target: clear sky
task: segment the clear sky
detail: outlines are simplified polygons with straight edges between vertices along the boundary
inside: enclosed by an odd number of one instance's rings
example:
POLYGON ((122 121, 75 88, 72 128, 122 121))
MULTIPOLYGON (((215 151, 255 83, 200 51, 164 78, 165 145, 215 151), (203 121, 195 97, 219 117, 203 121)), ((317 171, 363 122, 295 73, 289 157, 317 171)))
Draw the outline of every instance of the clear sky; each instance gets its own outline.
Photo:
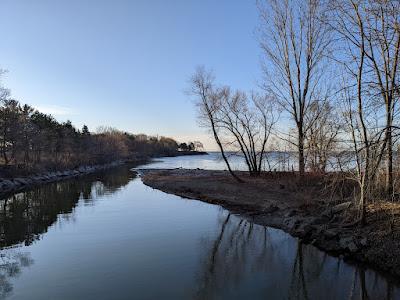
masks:
POLYGON ((61 121, 69 119, 78 127, 86 123, 91 131, 105 124, 134 133, 156 134, 174 137, 180 141, 191 140, 202 140, 209 149, 213 147, 204 130, 198 126, 194 107, 184 92, 188 79, 197 65, 204 65, 215 70, 219 82, 229 84, 236 88, 247 90, 254 88, 260 77, 260 51, 255 33, 258 22, 258 16, 255 0, 44 0, 0 0, 1 17, 0 68, 9 70, 2 80, 5 86, 11 89, 13 97, 51 114, 61 121))

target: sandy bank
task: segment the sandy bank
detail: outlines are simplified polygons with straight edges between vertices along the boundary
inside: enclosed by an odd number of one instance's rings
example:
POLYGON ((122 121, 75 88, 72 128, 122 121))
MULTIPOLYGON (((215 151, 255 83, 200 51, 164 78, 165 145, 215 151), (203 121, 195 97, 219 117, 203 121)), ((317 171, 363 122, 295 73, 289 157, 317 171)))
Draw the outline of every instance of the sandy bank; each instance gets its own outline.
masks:
POLYGON ((183 169, 163 170, 141 169, 137 171, 146 185, 173 194, 192 199, 197 199, 210 203, 220 205, 234 213, 238 213, 257 224, 279 228, 334 255, 342 255, 349 259, 364 263, 400 278, 400 205, 396 203, 377 203, 369 205, 367 209, 367 225, 363 227, 357 225, 349 226, 355 218, 356 211, 351 202, 345 201, 338 195, 332 194, 323 178, 312 178, 300 183, 295 175, 289 173, 281 174, 266 174, 261 178, 251 178, 244 173, 240 175, 246 182, 241 184, 232 179, 225 171, 188 170, 183 169))

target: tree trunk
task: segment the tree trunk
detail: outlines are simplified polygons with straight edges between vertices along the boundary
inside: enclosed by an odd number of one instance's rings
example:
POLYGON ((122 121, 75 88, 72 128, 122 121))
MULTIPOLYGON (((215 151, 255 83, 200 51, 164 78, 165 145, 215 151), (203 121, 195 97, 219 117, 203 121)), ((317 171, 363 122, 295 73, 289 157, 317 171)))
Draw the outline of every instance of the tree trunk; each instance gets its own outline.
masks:
POLYGON ((393 191, 393 148, 392 133, 392 129, 390 125, 387 129, 387 155, 386 176, 386 191, 389 196, 393 191))
POLYGON ((302 131, 302 129, 299 125, 298 131, 299 129, 298 140, 298 159, 299 169, 299 173, 301 177, 304 177, 305 170, 304 151, 304 135, 302 131))
POLYGON ((368 192, 369 190, 369 180, 370 180, 369 176, 370 160, 369 154, 369 150, 368 148, 365 150, 366 154, 365 169, 363 174, 361 175, 360 194, 360 223, 363 227, 366 223, 366 219, 365 221, 366 215, 367 191, 368 192))
POLYGON ((365 225, 365 221, 366 201, 366 195, 365 178, 365 174, 363 179, 362 177, 362 181, 360 185, 360 223, 363 227, 365 225))
POLYGON ((217 143, 219 146, 221 154, 227 166, 229 172, 235 180, 241 183, 244 181, 238 177, 233 171, 230 166, 229 162, 225 154, 225 150, 224 152, 222 145, 218 139, 217 143))
POLYGON ((215 140, 216 141, 218 145, 222 156, 227 166, 229 172, 233 178, 237 181, 241 183, 244 181, 238 177, 233 171, 230 166, 229 162, 225 154, 223 147, 216 130, 214 122, 211 118, 213 117, 211 116, 210 115, 211 126, 215 140))

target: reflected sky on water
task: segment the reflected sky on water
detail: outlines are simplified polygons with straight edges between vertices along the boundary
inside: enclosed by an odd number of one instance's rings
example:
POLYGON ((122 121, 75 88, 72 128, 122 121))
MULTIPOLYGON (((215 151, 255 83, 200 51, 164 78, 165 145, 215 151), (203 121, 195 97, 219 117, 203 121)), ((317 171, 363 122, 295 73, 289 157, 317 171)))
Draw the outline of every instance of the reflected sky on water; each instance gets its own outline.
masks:
MULTIPOLYGON (((394 281, 368 269, 353 266, 302 243, 282 231, 253 224, 217 206, 173 196, 147 187, 126 166, 100 173, 47 185, 3 199, 0 203, 1 250, 0 255, 0 298, 7 299, 247 299, 400 299, 399 288, 394 281)), ((188 157, 167 159, 166 164, 178 166, 187 162, 188 157)), ((192 160, 191 165, 196 167, 196 162, 192 160)))

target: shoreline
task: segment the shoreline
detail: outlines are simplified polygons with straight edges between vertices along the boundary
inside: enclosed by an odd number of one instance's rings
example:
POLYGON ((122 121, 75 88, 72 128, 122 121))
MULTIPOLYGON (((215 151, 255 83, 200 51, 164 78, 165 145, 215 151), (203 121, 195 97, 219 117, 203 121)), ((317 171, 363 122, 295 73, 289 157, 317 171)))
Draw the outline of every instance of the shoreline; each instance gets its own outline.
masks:
POLYGON ((3 179, 5 178, 0 179, 0 198, 14 193, 23 191, 30 188, 44 184, 60 181, 97 172, 103 170, 120 166, 128 162, 120 161, 116 161, 111 163, 106 164, 86 166, 82 166, 78 168, 60 171, 55 171, 38 174, 22 177, 18 177, 3 179))
POLYGON ((247 219, 256 224, 277 228, 284 231, 308 244, 311 244, 333 256, 341 256, 348 261, 371 267, 394 278, 396 281, 400 281, 400 228, 394 228, 390 233, 385 220, 375 219, 372 206, 367 225, 363 227, 347 225, 349 220, 354 220, 354 210, 353 205, 350 201, 343 202, 327 203, 323 197, 323 188, 319 182, 301 187, 293 186, 293 178, 281 177, 277 175, 270 174, 265 178, 252 178, 241 172, 240 176, 245 180, 245 184, 239 184, 225 171, 177 169, 140 169, 136 169, 144 184, 152 188, 171 194, 220 206, 247 219))
POLYGON ((10 178, 0 178, 0 197, 4 197, 17 192, 20 192, 33 187, 48 183, 65 180, 70 178, 82 176, 107 169, 129 164, 136 166, 149 163, 154 159, 165 157, 170 157, 194 155, 205 155, 209 153, 201 151, 180 151, 169 156, 151 157, 146 157, 128 160, 120 160, 105 164, 89 165, 84 165, 74 169, 50 171, 26 176, 17 176, 10 178))

